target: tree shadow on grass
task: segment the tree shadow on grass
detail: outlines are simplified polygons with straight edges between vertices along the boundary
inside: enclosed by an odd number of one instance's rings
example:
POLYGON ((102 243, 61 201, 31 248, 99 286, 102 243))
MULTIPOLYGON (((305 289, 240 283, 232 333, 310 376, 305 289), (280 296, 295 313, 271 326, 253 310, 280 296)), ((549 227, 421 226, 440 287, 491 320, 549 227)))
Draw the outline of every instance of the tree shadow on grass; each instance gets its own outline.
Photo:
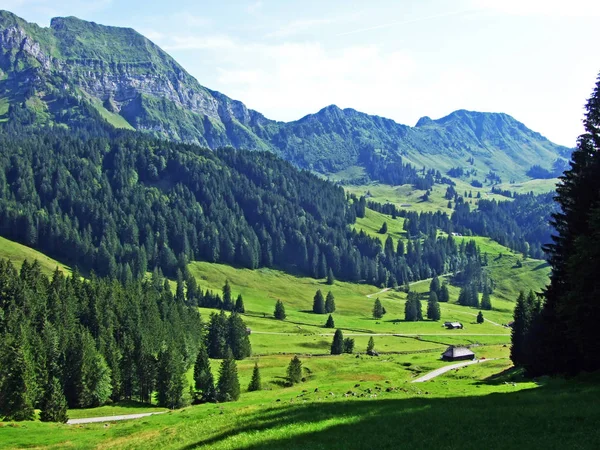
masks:
POLYGON ((447 449, 536 448, 562 448, 566 442, 570 448, 600 448, 600 431, 596 425, 600 419, 600 411, 590 394, 597 399, 599 390, 590 383, 586 389, 557 389, 550 386, 508 393, 496 393, 479 396, 444 398, 423 398, 360 400, 284 405, 233 418, 228 430, 183 447, 187 449, 220 444, 231 445, 237 448, 265 449, 330 448, 392 449, 401 448, 447 449), (231 442, 223 442, 232 438, 231 442))

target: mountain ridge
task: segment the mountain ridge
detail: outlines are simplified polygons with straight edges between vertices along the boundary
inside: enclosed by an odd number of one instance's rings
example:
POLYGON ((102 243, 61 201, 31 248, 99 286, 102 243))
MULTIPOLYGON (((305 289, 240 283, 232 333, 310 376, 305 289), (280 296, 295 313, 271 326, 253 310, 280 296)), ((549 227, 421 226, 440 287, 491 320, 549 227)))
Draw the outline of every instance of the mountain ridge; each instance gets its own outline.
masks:
MULTIPOLYGON (((511 179, 527 179, 526 170, 536 163, 549 169, 554 160, 567 157, 570 149, 554 144, 505 113, 487 113, 459 110, 439 119, 421 118, 413 128, 390 119, 332 105, 292 122, 275 121, 220 92, 205 87, 157 45, 133 29, 101 25, 72 17, 53 18, 48 29, 29 23, 10 12, 0 11, 0 103, 23 105, 33 110, 42 122, 71 124, 61 119, 65 111, 52 105, 57 93, 89 103, 114 126, 134 129, 172 140, 194 143, 213 148, 226 146, 271 151, 301 167, 328 175, 355 166, 363 166, 376 157, 384 167, 408 162, 417 167, 425 166, 444 172, 455 166, 466 166, 468 161, 480 174, 491 170, 511 179)), ((3 114, 0 106, 0 120, 8 121, 8 110, 3 114)))

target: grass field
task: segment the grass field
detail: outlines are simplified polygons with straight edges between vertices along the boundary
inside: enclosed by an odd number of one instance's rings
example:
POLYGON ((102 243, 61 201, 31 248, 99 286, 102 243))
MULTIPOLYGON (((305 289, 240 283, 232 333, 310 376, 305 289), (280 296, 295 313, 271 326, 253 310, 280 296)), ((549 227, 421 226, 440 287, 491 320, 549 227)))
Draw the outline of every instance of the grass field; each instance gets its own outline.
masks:
POLYGON ((28 260, 30 263, 36 260, 40 263, 42 271, 50 276, 54 272, 57 267, 66 274, 70 274, 71 272, 70 268, 43 254, 31 248, 7 239, 0 237, 0 259, 9 259, 15 266, 20 268, 24 260, 28 260))
MULTIPOLYGON (((235 295, 242 293, 246 310, 243 319, 251 329, 252 357, 237 363, 242 393, 239 402, 193 406, 164 414, 131 421, 69 426, 36 422, 0 423, 0 448, 199 448, 399 448, 502 448, 521 445, 533 448, 550 448, 557 442, 582 442, 581 449, 598 437, 595 424, 600 413, 589 405, 591 395, 600 399, 600 389, 588 382, 562 383, 558 381, 533 382, 505 372, 511 368, 509 357, 510 331, 500 325, 510 321, 518 289, 539 289, 547 282, 548 270, 540 261, 526 260, 520 269, 514 267, 519 256, 489 239, 475 238, 490 258, 489 271, 497 283, 492 299, 494 310, 483 313, 488 321, 479 325, 474 322, 478 310, 455 305, 459 288, 450 286, 451 303, 441 305, 442 322, 403 322, 406 293, 337 281, 331 287, 322 280, 295 276, 271 269, 250 270, 202 262, 191 262, 189 269, 201 288, 220 292, 227 278, 235 295), (333 315, 337 327, 355 340, 355 355, 329 356, 333 330, 323 328, 327 316, 310 312, 316 289, 335 294, 337 310, 333 315), (472 344, 478 358, 499 359, 451 371, 425 383, 412 384, 411 380, 447 364, 439 358, 448 345, 472 344), (295 386, 286 385, 286 368, 293 354, 299 354, 303 364, 305 381, 295 386), (250 393, 246 390, 256 361, 260 368, 264 390, 250 393), (371 317, 374 298, 379 297, 388 313, 379 321, 371 317), (283 300, 288 318, 283 322, 271 317, 277 299, 283 300), (364 354, 370 336, 374 338, 379 357, 369 357, 364 354), (463 322, 464 330, 447 330, 441 325, 446 320, 463 322), (447 430, 463 429, 471 420, 474 424, 448 441, 447 430), (528 430, 542 425, 547 432, 534 438, 528 430), (577 428, 568 425, 581 422, 577 428)), ((19 264, 23 259, 39 259, 47 273, 64 266, 24 246, 4 239, 0 241, 0 256, 19 264)), ((88 410, 70 410, 70 418, 77 418, 159 411, 154 405, 121 403, 88 410)), ((375 234, 386 216, 370 211, 357 226, 375 234)), ((427 295, 430 279, 411 284, 411 290, 427 295)), ((395 239, 402 237, 401 221, 389 222, 388 229, 395 239)), ((204 322, 216 310, 200 308, 204 322)), ((220 361, 212 360, 212 370, 217 378, 220 361)), ((193 370, 187 371, 187 382, 192 384, 193 370)))

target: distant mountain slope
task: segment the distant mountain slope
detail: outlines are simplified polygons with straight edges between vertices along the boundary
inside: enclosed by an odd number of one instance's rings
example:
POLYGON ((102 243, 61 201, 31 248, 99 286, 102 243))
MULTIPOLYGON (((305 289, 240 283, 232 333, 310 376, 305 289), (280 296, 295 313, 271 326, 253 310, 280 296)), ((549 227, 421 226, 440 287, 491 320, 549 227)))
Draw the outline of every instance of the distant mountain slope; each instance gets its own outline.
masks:
POLYGON ((104 26, 71 17, 52 19, 50 28, 41 28, 5 11, 0 11, 0 123, 17 116, 9 107, 15 105, 27 110, 34 124, 64 124, 68 126, 89 119, 91 110, 115 127, 136 129, 173 140, 196 143, 213 148, 225 146, 272 151, 301 167, 324 173, 332 173, 354 166, 368 166, 376 155, 383 164, 397 164, 401 158, 419 167, 426 166, 444 172, 452 167, 466 166, 469 159, 481 178, 491 169, 506 179, 524 180, 528 169, 535 163, 549 169, 554 160, 568 155, 569 149, 554 144, 507 115, 458 111, 438 120, 422 118, 415 128, 399 124, 389 119, 331 106, 297 121, 286 123, 273 121, 220 93, 203 87, 164 51, 133 29, 104 26))

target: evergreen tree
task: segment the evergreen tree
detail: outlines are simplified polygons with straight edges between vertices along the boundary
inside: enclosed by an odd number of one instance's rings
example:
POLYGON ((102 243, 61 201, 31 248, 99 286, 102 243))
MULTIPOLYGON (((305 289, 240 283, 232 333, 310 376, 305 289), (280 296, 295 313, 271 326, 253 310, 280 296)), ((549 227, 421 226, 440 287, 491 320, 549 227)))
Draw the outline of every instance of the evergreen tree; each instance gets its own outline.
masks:
POLYGON ((302 363, 296 354, 290 362, 287 369, 287 377, 290 384, 296 384, 302 382, 302 363))
POLYGON ((481 304, 481 308, 484 310, 491 310, 492 306, 490 296, 487 287, 482 294, 481 304))
POLYGON ((331 347, 331 354, 334 355, 338 355, 343 353, 344 351, 344 341, 343 334, 341 329, 337 329, 334 335, 333 341, 331 347))
POLYGON ((440 288, 440 293, 438 296, 438 301, 446 303, 449 302, 450 297, 449 292, 448 285, 445 281, 440 288))
POLYGON ((482 312, 483 311, 479 311, 478 315, 477 316, 477 323, 480 324, 484 323, 484 318, 482 312))
POLYGON ((327 278, 327 284, 329 285, 333 285, 335 281, 335 280, 332 269, 330 268, 328 269, 327 278))
POLYGON ((199 349, 194 367, 194 386, 196 391, 200 396, 201 401, 208 402, 212 402, 216 400, 216 395, 213 376, 211 371, 210 362, 206 346, 200 343, 199 349))
POLYGON ((223 308, 228 311, 232 311, 234 306, 232 298, 231 288, 228 280, 226 280, 225 285, 224 285, 222 290, 223 296, 223 308))
POLYGON ((373 318, 378 320, 382 318, 383 316, 383 307, 379 298, 377 298, 374 303, 373 310, 373 318))
POLYGON ((16 339, 12 339, 8 342, 4 343, 0 351, 1 365, 3 376, 0 380, 0 416, 4 416, 4 420, 13 421, 33 420, 35 414, 31 394, 30 382, 28 375, 28 362, 21 343, 16 339))
POLYGON ((240 394, 240 388, 236 363, 231 350, 228 349, 220 367, 219 378, 217 385, 217 399, 219 402, 238 401, 240 394))
POLYGON ((381 227, 379 231, 377 232, 380 234, 385 234, 389 231, 388 230, 387 222, 384 222, 381 227))
POLYGON ((313 300, 313 313, 318 314, 324 314, 326 313, 324 299, 321 290, 317 290, 313 300))
POLYGON ((371 336, 369 339, 368 344, 366 350, 367 353, 374 351, 375 344, 374 342, 374 338, 371 336))
POLYGON ((285 320, 286 316, 285 308, 283 303, 281 300, 277 300, 276 302, 274 314, 275 319, 280 320, 285 320))
POLYGON ((344 353, 353 353, 355 345, 355 342, 353 338, 345 338, 343 342, 343 347, 344 353))
POLYGON ((206 346, 209 356, 214 359, 222 359, 225 355, 227 348, 228 337, 227 335, 228 331, 227 318, 224 312, 222 310, 219 314, 211 313, 208 333, 206 338, 207 342, 206 346))
POLYGON ((53 376, 49 382, 42 401, 40 415, 40 420, 43 422, 53 422, 66 423, 68 419, 67 408, 67 404, 62 387, 59 380, 56 376, 53 376))
POLYGON ((181 408, 184 404, 184 389, 185 385, 184 380, 185 370, 182 358, 172 346, 164 346, 160 352, 158 357, 156 390, 158 405, 171 409, 181 408))
POLYGON ((325 306, 325 312, 328 313, 334 313, 336 309, 335 300, 334 296, 331 291, 329 291, 326 297, 325 306))
POLYGON ((235 359, 240 360, 250 356, 251 354, 251 346, 245 323, 239 315, 238 313, 234 312, 230 316, 228 322, 228 329, 227 340, 230 348, 235 359))
POLYGON ((441 291, 441 287, 440 282, 438 276, 434 276, 430 284, 430 289, 429 287, 430 292, 433 292, 439 297, 441 291))
POLYGON ((517 299, 517 300, 514 312, 514 317, 511 335, 511 359, 515 365, 521 365, 526 362, 525 353, 525 340, 531 324, 531 311, 527 302, 523 291, 521 291, 517 299))
POLYGON ((429 320, 436 321, 440 320, 441 316, 440 306, 439 305, 437 296, 435 292, 431 290, 428 302, 427 313, 427 317, 429 320))
POLYGON ((248 387, 248 391, 250 392, 254 391, 258 391, 262 389, 260 373, 259 368, 257 363, 255 363, 252 376, 251 381, 248 387))
POLYGON ((234 311, 243 314, 245 313, 245 309, 242 296, 243 295, 239 294, 236 300, 234 311))
POLYGON ((413 292, 409 292, 405 306, 405 321, 423 321, 422 311, 422 307, 420 299, 418 294, 413 292))
POLYGON ((330 315, 328 317, 327 322, 326 320, 325 328, 335 328, 334 320, 330 313, 330 315))

